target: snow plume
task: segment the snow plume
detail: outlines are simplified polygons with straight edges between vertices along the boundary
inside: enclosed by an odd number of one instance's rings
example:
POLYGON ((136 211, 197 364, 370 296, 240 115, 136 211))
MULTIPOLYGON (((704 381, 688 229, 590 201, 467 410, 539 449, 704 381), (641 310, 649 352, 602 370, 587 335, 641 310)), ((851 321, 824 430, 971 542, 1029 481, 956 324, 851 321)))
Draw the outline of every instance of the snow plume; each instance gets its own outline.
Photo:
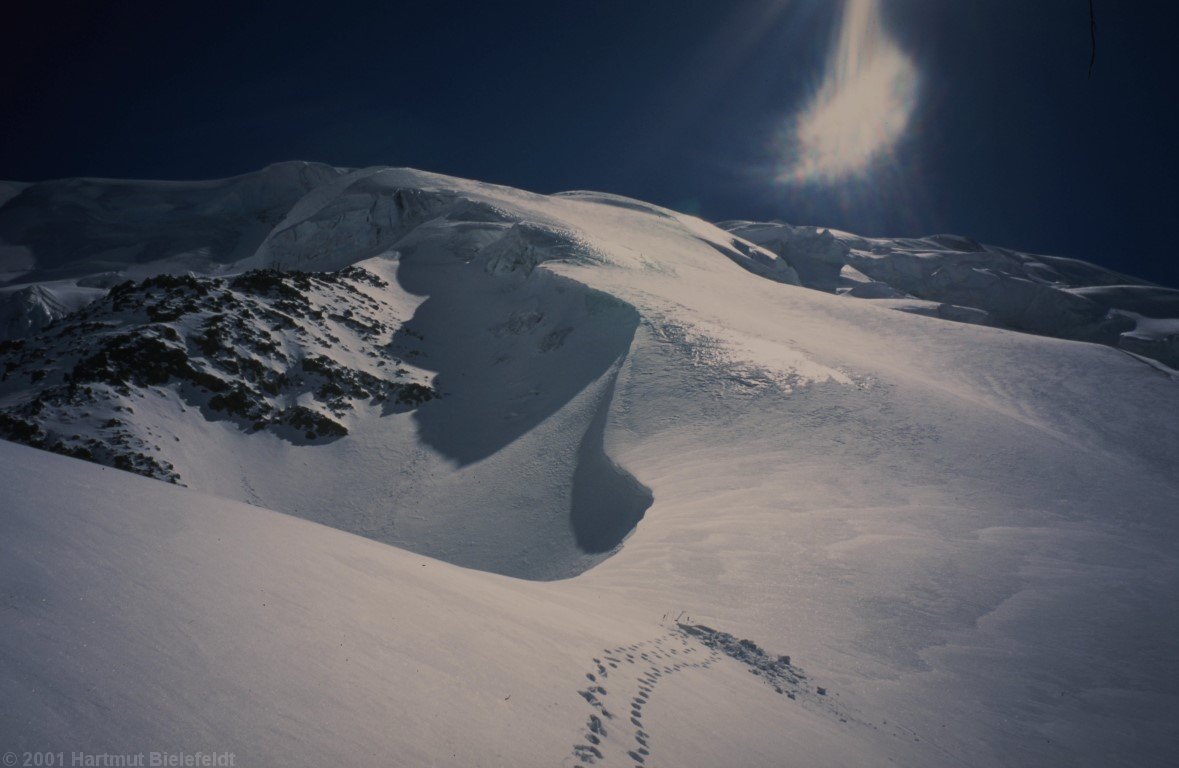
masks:
POLYGON ((813 99, 790 126, 789 151, 779 180, 787 183, 836 182, 866 171, 873 162, 890 151, 904 135, 915 107, 918 73, 913 62, 885 32, 881 12, 881 0, 845 0, 843 16, 822 83, 813 99))

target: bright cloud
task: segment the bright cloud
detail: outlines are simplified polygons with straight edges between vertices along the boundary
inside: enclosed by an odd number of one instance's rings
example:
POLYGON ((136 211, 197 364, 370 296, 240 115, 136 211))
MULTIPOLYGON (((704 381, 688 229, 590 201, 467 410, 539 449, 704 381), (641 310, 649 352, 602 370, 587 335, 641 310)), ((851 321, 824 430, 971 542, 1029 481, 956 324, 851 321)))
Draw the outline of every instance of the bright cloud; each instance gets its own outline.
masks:
POLYGON ((832 51, 823 82, 813 100, 792 124, 788 157, 779 178, 783 182, 835 182, 865 172, 874 161, 890 152, 906 132, 916 103, 917 70, 913 62, 885 32, 880 11, 880 0, 845 0, 845 9, 837 41, 832 51))

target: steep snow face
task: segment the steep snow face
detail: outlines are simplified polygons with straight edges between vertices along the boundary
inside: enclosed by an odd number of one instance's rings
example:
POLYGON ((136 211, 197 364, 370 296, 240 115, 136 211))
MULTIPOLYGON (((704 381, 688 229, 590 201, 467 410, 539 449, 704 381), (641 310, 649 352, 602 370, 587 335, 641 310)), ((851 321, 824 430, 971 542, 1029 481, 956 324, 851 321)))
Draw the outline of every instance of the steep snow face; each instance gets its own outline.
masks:
MULTIPOLYGON (((1111 303, 1135 281, 1075 262, 1000 253, 954 238, 878 242, 814 230, 761 236, 778 225, 730 225, 730 231, 647 204, 587 192, 545 196, 408 170, 370 169, 336 177, 296 202, 259 248, 220 279, 189 277, 174 298, 162 282, 124 286, 88 310, 102 327, 57 334, 76 314, 5 350, 5 407, 23 408, 77 367, 72 339, 159 335, 175 364, 150 382, 127 377, 117 417, 161 452, 191 489, 278 509, 413 551, 416 555, 172 487, 8 445, 2 483, 18 501, 1 538, 18 585, 2 652, 22 665, 4 699, 37 716, 19 722, 42 739, 82 733, 96 745, 174 738, 178 721, 215 740, 297 763, 406 761, 445 764, 778 765, 796 758, 815 765, 1111 766, 1174 762, 1179 674, 1169 642, 1176 632, 1179 393, 1172 372, 1106 346, 1008 331, 991 289, 945 288, 986 298, 986 308, 916 296, 910 285, 980 271, 1072 298, 1030 301, 1011 316, 1079 323, 1096 297, 1064 286, 1107 286, 1111 303), (397 385, 388 354, 435 398, 386 414, 365 382, 338 419, 299 361, 319 357, 397 385), (190 389, 190 369, 248 388, 245 406, 270 409, 262 429, 212 412, 213 395, 190 389), (297 402, 348 430, 329 439, 284 436, 272 419, 297 402), (238 305, 296 327, 252 321, 229 338, 230 357, 196 343, 216 313, 245 317, 238 305), (223 365, 248 359, 295 382, 273 394, 223 365), (249 293, 233 283, 264 276, 296 290, 310 310, 284 308, 280 289, 249 293), (376 279, 338 290, 338 269, 352 262, 376 279), (539 581, 531 583, 455 569, 420 555, 539 581), (127 643, 106 605, 148 633, 127 643), (265 330, 282 356, 244 340, 265 330), (356 339, 348 316, 381 332, 356 339), (207 306, 195 286, 236 305, 207 306), (43 380, 33 382, 35 359, 50 359, 43 380), (132 682, 103 675, 107 669, 133 669, 132 682), (896 307, 980 322, 956 324, 896 307), (893 297, 856 302, 832 292, 893 297), (113 720, 102 690, 123 704, 113 720), (85 659, 67 670, 47 659, 85 659), (775 239, 799 240, 796 254, 775 239)), ((63 443, 103 401, 43 405, 63 443)), ((1168 333, 1154 293, 1125 310, 1168 333)), ((119 346, 84 370, 118 373, 119 346)))
POLYGON ((805 286, 861 298, 893 299, 918 298, 934 304, 899 303, 896 308, 958 321, 988 324, 1052 336, 1107 344, 1155 358, 1173 367, 1179 362, 1175 354, 1176 338, 1138 323, 1136 315, 1179 318, 1179 293, 1076 260, 1027 254, 980 244, 958 236, 940 235, 918 239, 864 238, 815 227, 737 221, 722 223, 723 228, 773 251, 796 268, 805 286))

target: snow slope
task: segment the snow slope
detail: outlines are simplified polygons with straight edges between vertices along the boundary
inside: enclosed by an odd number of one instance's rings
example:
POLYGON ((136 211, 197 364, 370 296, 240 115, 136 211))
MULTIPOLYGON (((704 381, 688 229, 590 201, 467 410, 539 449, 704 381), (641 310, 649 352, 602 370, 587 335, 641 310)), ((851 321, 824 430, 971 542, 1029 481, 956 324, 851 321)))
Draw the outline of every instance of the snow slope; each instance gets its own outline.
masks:
POLYGON ((846 765, 871 763, 872 728, 851 739, 834 703, 801 689, 793 701, 758 681, 736 660, 709 659, 709 649, 667 623, 588 590, 567 590, 465 570, 300 520, 0 442, 0 477, 4 487, 39 502, 8 509, 0 521, 7 616, 0 637, 6 673, 0 679, 0 734, 6 749, 123 754, 149 750, 235 752, 238 765, 574 765, 573 746, 590 744, 583 728, 596 711, 605 722, 596 748, 612 759, 639 748, 633 737, 641 729, 653 757, 679 764, 697 751, 752 749, 750 765, 775 765, 780 754, 838 756, 846 765), (578 694, 601 685, 605 701, 646 688, 653 713, 643 729, 632 727, 624 700, 609 718, 578 694), (751 719, 722 734, 708 733, 718 708, 708 703, 746 699, 751 719), (679 708, 673 686, 685 684, 700 701, 679 708), (659 660, 657 679, 642 656, 659 660))
MULTIPOLYGON (((809 232, 813 261, 647 204, 587 192, 545 196, 408 170, 366 169, 332 179, 309 192, 234 271, 269 266, 330 272, 355 263, 378 279, 352 291, 305 290, 339 341, 324 345, 307 319, 253 293, 306 332, 271 330, 289 365, 323 354, 346 370, 373 372, 384 348, 439 396, 395 414, 354 396, 335 439, 302 441, 208 414, 210 398, 172 375, 160 383, 126 382, 126 394, 53 406, 55 435, 115 404, 127 429, 159 449, 191 491, 4 443, 3 577, 11 616, 1 629, 4 744, 79 743, 79 749, 230 748, 256 764, 621 765, 1167 765, 1179 757, 1175 513, 1179 506, 1179 391, 1169 370, 1107 346, 893 311, 913 298, 858 302, 836 292, 855 281, 835 236, 809 232), (388 326, 370 340, 345 335, 344 311, 388 326), (259 509, 258 505, 309 518, 330 528, 259 509), (798 286, 830 279, 826 292, 798 286)), ((209 307, 146 317, 155 287, 122 289, 144 301, 113 313, 92 304, 93 322, 173 328, 186 364, 228 377, 192 340, 209 307)), ((0 407, 15 414, 54 381, 12 366, 11 348, 0 407)), ((267 407, 326 407, 311 388, 266 396, 267 407)), ((67 359, 52 327, 18 346, 67 359)), ((1061 279, 1082 267, 1050 261, 1061 279)))

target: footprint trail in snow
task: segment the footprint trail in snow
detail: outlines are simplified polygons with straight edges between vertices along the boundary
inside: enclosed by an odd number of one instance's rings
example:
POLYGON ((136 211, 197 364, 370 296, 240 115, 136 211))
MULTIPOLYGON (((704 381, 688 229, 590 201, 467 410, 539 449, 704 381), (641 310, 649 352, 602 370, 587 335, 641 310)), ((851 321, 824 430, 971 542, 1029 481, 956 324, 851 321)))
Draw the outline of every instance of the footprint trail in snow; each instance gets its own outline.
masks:
POLYGON ((593 669, 583 675, 588 685, 577 692, 591 708, 582 734, 564 765, 625 765, 634 768, 651 768, 653 751, 658 741, 645 729, 644 709, 656 694, 660 680, 689 669, 708 670, 727 657, 742 664, 778 693, 794 700, 805 694, 825 697, 826 689, 818 688, 812 695, 805 689, 806 674, 792 666, 789 656, 770 656, 754 643, 702 625, 678 623, 665 634, 655 639, 608 649, 593 659, 593 669))

